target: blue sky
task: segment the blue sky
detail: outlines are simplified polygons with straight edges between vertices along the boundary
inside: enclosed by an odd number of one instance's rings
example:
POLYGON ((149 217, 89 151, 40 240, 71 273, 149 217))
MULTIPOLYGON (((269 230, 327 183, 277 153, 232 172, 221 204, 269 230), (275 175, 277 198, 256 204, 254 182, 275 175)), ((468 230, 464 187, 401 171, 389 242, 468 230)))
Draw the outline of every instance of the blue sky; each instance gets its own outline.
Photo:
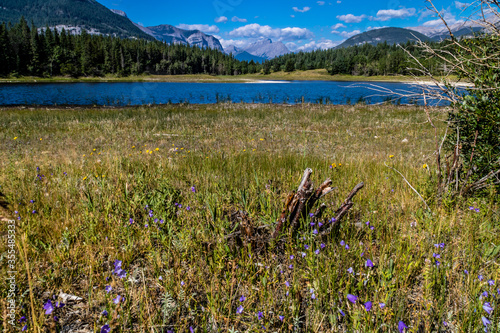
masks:
MULTIPOLYGON (((131 20, 145 26, 169 24, 186 29, 198 29, 219 38, 223 46, 234 45, 241 47, 261 38, 270 38, 273 42, 282 41, 292 51, 303 50, 307 51, 319 48, 329 48, 337 45, 350 36, 372 29, 389 26, 394 27, 412 28, 423 33, 431 33, 437 29, 441 29, 442 25, 435 15, 426 9, 427 2, 420 0, 408 0, 403 2, 399 0, 376 1, 368 0, 327 0, 323 1, 311 0, 199 0, 195 1, 125 0, 97 0, 110 9, 124 10, 131 20)), ((463 11, 464 2, 435 0, 434 4, 450 24, 460 25, 466 15, 463 11)))

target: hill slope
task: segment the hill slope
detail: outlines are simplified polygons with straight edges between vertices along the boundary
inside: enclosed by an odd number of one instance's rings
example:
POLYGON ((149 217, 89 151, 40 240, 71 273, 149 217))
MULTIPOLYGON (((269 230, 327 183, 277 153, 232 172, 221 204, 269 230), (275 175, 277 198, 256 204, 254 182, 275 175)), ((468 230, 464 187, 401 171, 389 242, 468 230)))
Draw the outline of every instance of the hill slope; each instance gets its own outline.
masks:
POLYGON ((371 30, 362 33, 349 38, 336 48, 340 48, 347 47, 357 45, 361 45, 366 43, 374 45, 381 43, 386 42, 391 45, 394 44, 402 44, 408 41, 414 41, 418 39, 424 41, 428 41, 432 39, 419 32, 407 29, 401 28, 387 27, 389 28, 383 28, 371 30))
POLYGON ((38 27, 65 25, 70 26, 76 26, 88 30, 95 30, 101 34, 110 35, 115 35, 119 37, 131 37, 142 38, 152 40, 153 38, 139 29, 127 18, 114 13, 104 6, 94 0, 0 0, 0 22, 6 22, 17 23, 23 15, 29 25, 32 21, 38 27))

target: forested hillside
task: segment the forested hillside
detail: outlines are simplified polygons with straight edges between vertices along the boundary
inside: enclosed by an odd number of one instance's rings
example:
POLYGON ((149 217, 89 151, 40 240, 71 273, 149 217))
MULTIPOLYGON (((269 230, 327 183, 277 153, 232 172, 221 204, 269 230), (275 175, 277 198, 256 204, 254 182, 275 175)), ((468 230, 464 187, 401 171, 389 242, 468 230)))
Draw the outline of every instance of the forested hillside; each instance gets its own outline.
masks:
POLYGON ((245 61, 241 62, 228 55, 216 50, 183 45, 170 45, 157 41, 149 41, 141 39, 124 39, 108 36, 90 35, 84 32, 80 35, 70 35, 64 31, 60 33, 49 29, 43 29, 39 31, 34 26, 30 28, 24 18, 14 26, 0 25, 0 76, 15 75, 52 76, 60 75, 79 76, 101 76, 107 74, 112 74, 124 76, 132 74, 193 74, 202 73, 218 75, 233 75, 249 73, 253 73, 260 69, 253 61, 249 63, 245 61))
MULTIPOLYGON (((295 70, 321 69, 326 68, 331 75, 341 74, 371 76, 376 75, 402 75, 411 73, 408 67, 410 67, 409 58, 401 47, 397 45, 390 45, 387 43, 380 43, 375 46, 370 44, 366 44, 344 48, 311 51, 287 54, 271 60, 264 66, 275 71, 281 69, 289 72, 295 70)), ((436 74, 440 74, 443 69, 439 64, 438 59, 427 59, 420 49, 412 42, 408 42, 402 46, 411 52, 411 54, 427 65, 436 74)), ((437 47, 438 43, 433 45, 437 47)))
POLYGON ((61 25, 67 25, 83 27, 88 30, 92 30, 102 34, 107 34, 122 37, 133 37, 153 40, 153 38, 139 29, 127 18, 114 13, 104 6, 94 0, 0 0, 0 22, 11 23, 19 22, 21 17, 25 17, 29 23, 39 27, 61 25))

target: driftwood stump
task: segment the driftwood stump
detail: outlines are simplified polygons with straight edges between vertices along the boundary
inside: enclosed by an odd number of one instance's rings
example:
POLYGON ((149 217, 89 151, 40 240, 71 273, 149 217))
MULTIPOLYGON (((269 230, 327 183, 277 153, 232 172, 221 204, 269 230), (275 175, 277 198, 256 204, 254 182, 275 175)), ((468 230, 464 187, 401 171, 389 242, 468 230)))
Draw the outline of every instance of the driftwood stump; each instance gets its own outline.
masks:
MULTIPOLYGON (((231 214, 230 218, 233 226, 238 230, 224 237, 231 245, 242 246, 246 246, 250 244, 253 251, 260 252, 268 248, 269 244, 274 243, 275 245, 283 240, 283 235, 293 235, 299 230, 301 219, 305 219, 310 216, 312 222, 320 222, 324 210, 327 206, 323 203, 314 210, 315 206, 321 198, 335 189, 331 187, 332 182, 331 179, 326 179, 316 190, 310 179, 313 169, 307 168, 304 172, 301 182, 297 190, 289 194, 285 201, 284 206, 276 223, 269 225, 254 227, 252 221, 246 212, 239 210, 231 214), (269 227, 276 224, 276 227, 273 233, 268 232, 269 227)), ((364 185, 363 181, 354 187, 342 204, 335 212, 333 218, 329 220, 323 220, 322 223, 317 223, 318 236, 322 238, 328 236, 346 215, 353 205, 352 199, 364 185)))

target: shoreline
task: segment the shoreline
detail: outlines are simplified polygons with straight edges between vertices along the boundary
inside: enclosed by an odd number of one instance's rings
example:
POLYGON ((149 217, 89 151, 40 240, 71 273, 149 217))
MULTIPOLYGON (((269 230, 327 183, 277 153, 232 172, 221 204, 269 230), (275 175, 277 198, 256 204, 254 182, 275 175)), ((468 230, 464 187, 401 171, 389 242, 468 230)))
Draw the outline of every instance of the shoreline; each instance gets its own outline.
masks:
MULTIPOLYGON (((236 76, 230 76, 226 75, 216 76, 205 74, 175 75, 145 75, 122 77, 111 76, 99 77, 84 77, 74 78, 61 76, 48 78, 36 77, 0 78, 0 84, 39 83, 99 83, 104 82, 108 83, 119 82, 165 82, 188 83, 288 83, 292 81, 309 81, 354 82, 381 82, 414 83, 416 78, 400 76, 372 76, 368 77, 364 76, 342 75, 330 75, 325 69, 321 70, 296 71, 291 73, 281 72, 277 72, 266 75, 260 74, 248 74, 236 76)), ((418 82, 427 82, 434 85, 426 77, 417 78, 418 82)))

